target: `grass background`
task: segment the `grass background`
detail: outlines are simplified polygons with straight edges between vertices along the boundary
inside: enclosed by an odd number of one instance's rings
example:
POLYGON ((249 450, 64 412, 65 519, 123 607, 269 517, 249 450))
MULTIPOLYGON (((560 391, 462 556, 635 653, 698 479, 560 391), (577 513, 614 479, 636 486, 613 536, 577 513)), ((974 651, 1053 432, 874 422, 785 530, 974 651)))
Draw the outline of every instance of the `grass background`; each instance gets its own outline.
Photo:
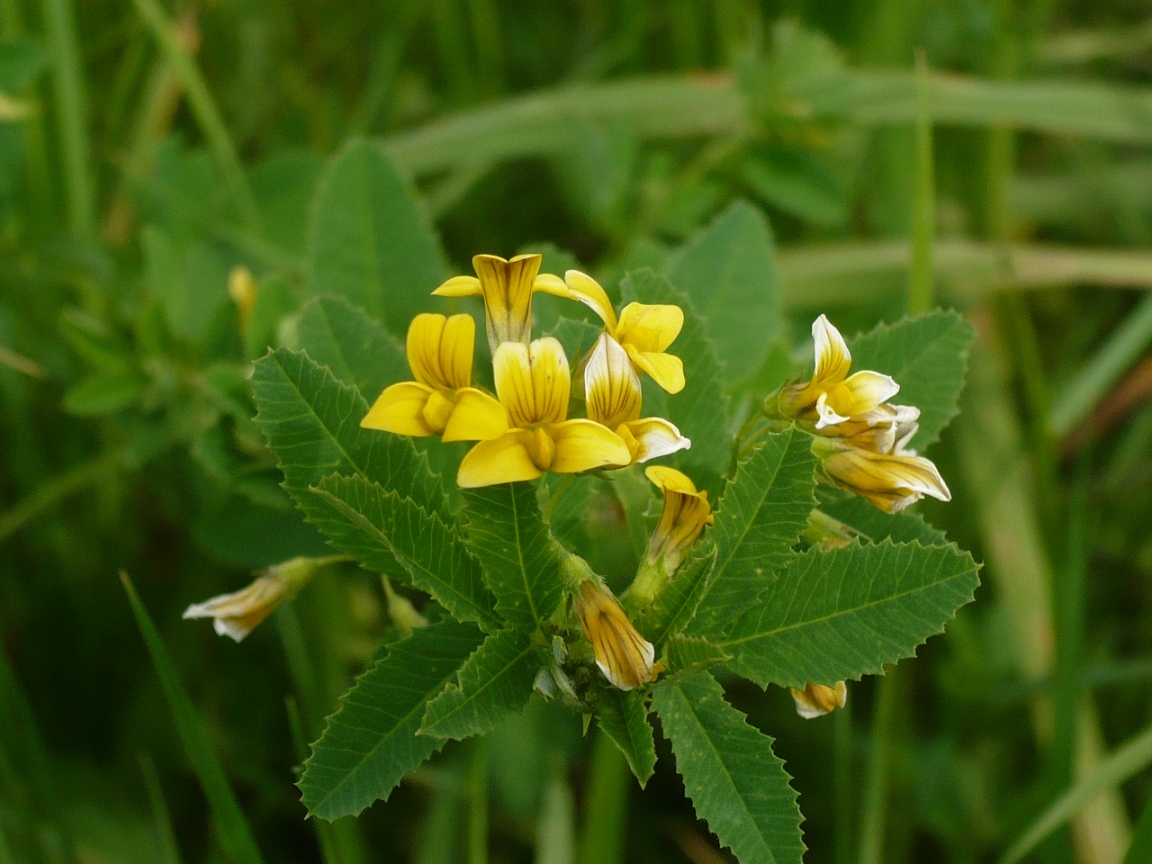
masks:
POLYGON ((0 669, 0 862, 249 861, 237 827, 201 789, 203 753, 217 757, 266 861, 483 861, 509 861, 564 861, 573 843, 580 861, 723 861, 665 760, 646 792, 611 785, 602 754, 541 705, 478 745, 450 747, 384 804, 327 830, 302 818, 292 769, 350 679, 390 630, 378 584, 349 568, 320 579, 239 648, 178 617, 185 605, 244 584, 248 571, 298 552, 299 532, 253 429, 234 317, 215 306, 234 263, 291 280, 303 265, 309 198, 325 159, 353 135, 380 141, 413 179, 458 271, 480 250, 507 255, 529 244, 550 243, 604 277, 662 259, 738 196, 765 209, 778 242, 778 279, 798 338, 819 311, 850 333, 935 298, 964 311, 979 330, 962 413, 931 452, 955 494, 951 504, 924 506, 932 521, 987 563, 978 600, 895 674, 851 688, 850 710, 821 721, 799 721, 786 693, 734 687, 729 695, 777 744, 797 780, 811 862, 999 862, 1070 788, 1088 803, 1029 854, 1039 862, 1121 862, 1149 798, 1150 577, 1152 573, 1152 250, 1152 23, 1144 3, 977 0, 845 2, 408 0, 394 3, 0 0, 0 669), (208 733, 198 745, 180 737, 116 573, 130 573, 208 733))

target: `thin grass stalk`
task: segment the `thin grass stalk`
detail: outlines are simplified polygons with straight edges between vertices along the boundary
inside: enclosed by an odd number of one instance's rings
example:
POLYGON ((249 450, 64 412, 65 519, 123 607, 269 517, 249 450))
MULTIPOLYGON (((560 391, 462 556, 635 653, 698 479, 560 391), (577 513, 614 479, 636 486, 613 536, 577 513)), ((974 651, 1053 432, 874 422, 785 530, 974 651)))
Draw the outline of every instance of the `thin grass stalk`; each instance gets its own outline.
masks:
POLYGON ((908 289, 908 310, 911 315, 926 314, 934 305, 934 284, 935 194, 931 110, 928 100, 927 80, 928 72, 924 51, 918 51, 916 57, 916 73, 918 84, 918 112, 915 130, 915 177, 913 189, 912 226, 912 255, 908 289))
POLYGON ((81 56, 71 0, 40 0, 51 61, 51 74, 55 95, 55 113, 61 151, 69 227, 74 236, 85 239, 93 237, 95 221, 95 183, 92 173, 87 107, 81 56))
POLYGON ((178 30, 168 19, 157 0, 131 0, 141 18, 150 30, 187 94, 189 105, 225 182, 229 187, 243 223, 251 230, 258 230, 260 223, 258 209, 234 143, 208 86, 196 63, 182 44, 178 30))
POLYGON ((488 809, 488 752, 487 741, 483 736, 472 739, 468 771, 469 787, 468 864, 487 864, 488 857, 489 814, 488 809))
POLYGON ((139 753, 138 762, 145 786, 157 842, 155 863, 160 864, 182 864, 169 809, 155 765, 150 755, 146 753, 139 753))
POLYGON ((625 830, 627 819, 630 773, 624 756, 612 741, 602 731, 595 735, 588 785, 585 800, 584 824, 580 839, 578 861, 582 864, 623 864, 625 849, 625 830))
POLYGON ((887 859, 885 852, 885 839, 891 776, 895 719, 900 683, 896 667, 892 667, 879 679, 871 729, 871 751, 864 783, 863 801, 860 822, 859 849, 857 859, 861 864, 883 864, 887 859))
POLYGON ((834 766, 833 773, 835 812, 835 861, 839 864, 856 864, 853 854, 853 827, 855 788, 853 748, 852 711, 853 702, 849 701, 844 707, 834 712, 834 766))

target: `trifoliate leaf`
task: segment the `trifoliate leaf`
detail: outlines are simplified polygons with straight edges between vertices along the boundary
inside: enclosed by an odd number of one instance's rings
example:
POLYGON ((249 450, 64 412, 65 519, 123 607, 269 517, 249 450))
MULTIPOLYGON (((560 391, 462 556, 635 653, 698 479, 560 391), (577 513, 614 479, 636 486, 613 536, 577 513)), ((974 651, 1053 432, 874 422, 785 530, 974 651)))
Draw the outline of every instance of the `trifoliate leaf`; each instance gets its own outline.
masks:
POLYGON ((541 664, 541 659, 528 634, 517 630, 504 630, 488 636, 460 669, 456 680, 448 684, 442 693, 429 703, 420 730, 421 735, 442 738, 460 739, 490 731, 509 713, 522 710, 533 691, 533 683, 541 664))
POLYGON ((809 550, 793 559, 766 592, 718 644, 734 658, 728 667, 764 687, 770 683, 801 688, 809 682, 828 683, 881 673, 885 665, 913 655, 917 646, 941 630, 958 608, 971 600, 978 583, 978 565, 953 545, 928 547, 886 541, 873 545, 854 544, 834 551, 809 550))
POLYGON ((388 156, 379 147, 364 140, 353 140, 331 159, 317 187, 309 235, 308 266, 311 291, 315 294, 336 293, 380 318, 395 336, 403 337, 412 318, 427 307, 428 295, 444 280, 447 271, 439 241, 412 190, 388 156))
POLYGON ((305 304, 295 322, 294 333, 296 343, 287 347, 303 347, 317 364, 325 366, 343 383, 355 386, 368 403, 374 400, 387 385, 411 379, 403 347, 375 318, 340 295, 322 295, 305 304))
POLYGON ((958 412, 957 403, 964 384, 969 347, 975 335, 971 327, 956 311, 937 310, 915 318, 905 319, 893 325, 881 325, 869 332, 850 341, 853 370, 871 369, 889 375, 900 385, 900 392, 890 401, 895 404, 917 406, 920 410, 920 429, 911 442, 913 448, 923 449, 936 440, 942 430, 958 412))
POLYGON ((787 562, 807 525, 809 515, 815 503, 814 457, 810 448, 810 435, 790 429, 780 433, 767 435, 762 446, 740 465, 735 477, 728 482, 715 514, 715 524, 705 531, 718 549, 716 566, 708 589, 688 630, 691 635, 716 636, 724 633, 768 588, 776 572, 787 562))
POLYGON ((496 598, 496 610, 502 618, 515 628, 530 632, 541 628, 557 608, 563 596, 559 549, 540 513, 534 485, 524 482, 502 484, 464 492, 467 537, 471 550, 482 565, 488 584, 496 598))
POLYGON ((731 849, 742 864, 800 864, 805 849, 800 828, 802 817, 782 761, 772 751, 773 740, 748 724, 744 714, 726 703, 721 686, 708 673, 700 672, 675 684, 653 690, 653 703, 666 737, 670 739, 678 770, 699 817, 704 819, 723 845, 731 849))
POLYGON ((657 758, 653 730, 647 718, 646 696, 639 691, 626 692, 610 686, 604 688, 596 704, 596 718, 599 726, 621 751, 642 789, 653 775, 657 758))
POLYGON ((413 770, 443 746, 444 740, 417 735, 426 706, 455 676, 457 670, 480 643, 483 634, 473 625, 445 619, 417 630, 408 639, 386 646, 345 696, 307 760, 299 785, 304 803, 312 814, 328 820, 357 814, 377 799, 386 799, 405 774, 413 770))
POLYGON ((713 222, 674 257, 668 271, 671 283, 691 298, 694 307, 707 323, 707 329, 716 341, 716 348, 729 380, 738 381, 748 377, 756 368, 780 326, 779 277, 777 272, 775 248, 770 227, 761 212, 746 201, 736 201, 727 207, 713 222))
POLYGON ((428 513, 411 501, 362 477, 333 475, 321 481, 315 492, 345 519, 343 524, 333 519, 327 523, 326 533, 337 548, 353 557, 370 571, 390 571, 389 562, 394 559, 405 569, 410 585, 429 593, 457 619, 477 622, 488 631, 500 626, 495 613, 495 600, 485 584, 480 566, 459 536, 454 526, 447 525, 438 515, 428 513))

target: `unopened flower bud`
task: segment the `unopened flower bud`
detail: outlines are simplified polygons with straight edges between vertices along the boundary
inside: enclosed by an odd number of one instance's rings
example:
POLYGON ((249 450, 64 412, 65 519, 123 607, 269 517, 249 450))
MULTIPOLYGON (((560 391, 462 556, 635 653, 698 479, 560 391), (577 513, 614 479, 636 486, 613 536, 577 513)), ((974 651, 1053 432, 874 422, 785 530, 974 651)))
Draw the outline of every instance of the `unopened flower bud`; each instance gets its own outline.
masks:
POLYGON ((257 283, 248 268, 241 265, 233 268, 229 277, 228 286, 228 293, 237 307, 240 326, 241 331, 246 330, 255 306, 257 294, 257 283))
POLYGON ((807 684, 803 690, 790 687, 796 706, 797 713, 803 718, 810 719, 828 714, 837 708, 842 708, 846 705, 847 693, 845 681, 839 681, 832 687, 820 684, 807 684))
POLYGON ((907 453, 879 453, 851 445, 839 439, 815 437, 811 448, 821 461, 821 470, 828 480, 844 489, 860 496, 887 513, 896 513, 927 495, 946 502, 951 499, 950 491, 933 463, 928 459, 907 453))
POLYGON ((654 667, 654 647, 639 634, 610 590, 594 581, 581 582, 573 595, 573 604, 585 635, 592 644, 597 665, 612 684, 622 690, 628 691, 653 681, 657 673, 654 667))

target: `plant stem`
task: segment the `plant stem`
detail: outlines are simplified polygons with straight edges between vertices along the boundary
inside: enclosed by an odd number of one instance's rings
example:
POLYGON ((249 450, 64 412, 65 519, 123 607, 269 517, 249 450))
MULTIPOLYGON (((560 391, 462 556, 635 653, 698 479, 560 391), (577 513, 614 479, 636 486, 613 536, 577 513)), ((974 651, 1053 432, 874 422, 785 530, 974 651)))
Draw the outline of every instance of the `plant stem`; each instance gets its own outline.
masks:
POLYGON ((934 271, 933 251, 935 231, 934 174, 931 113, 928 98, 928 71, 923 51, 918 51, 916 59, 917 102, 917 117, 915 131, 915 179, 913 191, 912 236, 912 256, 908 292, 908 314, 916 315, 928 312, 934 305, 933 289, 934 271))
POLYGON ((848 701, 843 708, 833 712, 834 716, 834 766, 833 770, 835 811, 835 861, 839 864, 854 864, 852 848, 854 783, 853 772, 853 748, 851 714, 852 703, 848 701))
POLYGON ((598 733, 595 739, 586 798, 585 819, 579 850, 579 864, 621 864, 624 859, 624 834, 626 823, 630 773, 623 755, 612 741, 603 733, 598 733))
POLYGON ((87 126, 87 111, 80 52, 70 0, 42 0, 41 4, 51 59, 52 78, 56 100, 56 115, 61 151, 64 163, 63 170, 70 229, 75 236, 87 239, 93 236, 95 213, 95 186, 91 173, 90 150, 87 126))
POLYGON ((157 0, 132 0, 140 16, 152 32, 174 73, 186 92, 191 110, 206 139, 209 148, 225 181, 230 187, 242 220, 246 227, 258 231, 260 221, 257 207, 237 152, 222 116, 198 67, 183 45, 176 27, 170 23, 157 0))
POLYGON ((859 864, 882 864, 885 860, 884 849, 885 827, 888 800, 895 712, 900 683, 894 666, 880 679, 873 716, 871 753, 865 785, 858 858, 859 864))
POLYGON ((469 768, 470 807, 469 812, 468 851, 468 864, 488 864, 488 757, 487 740, 481 736, 472 741, 469 768))

